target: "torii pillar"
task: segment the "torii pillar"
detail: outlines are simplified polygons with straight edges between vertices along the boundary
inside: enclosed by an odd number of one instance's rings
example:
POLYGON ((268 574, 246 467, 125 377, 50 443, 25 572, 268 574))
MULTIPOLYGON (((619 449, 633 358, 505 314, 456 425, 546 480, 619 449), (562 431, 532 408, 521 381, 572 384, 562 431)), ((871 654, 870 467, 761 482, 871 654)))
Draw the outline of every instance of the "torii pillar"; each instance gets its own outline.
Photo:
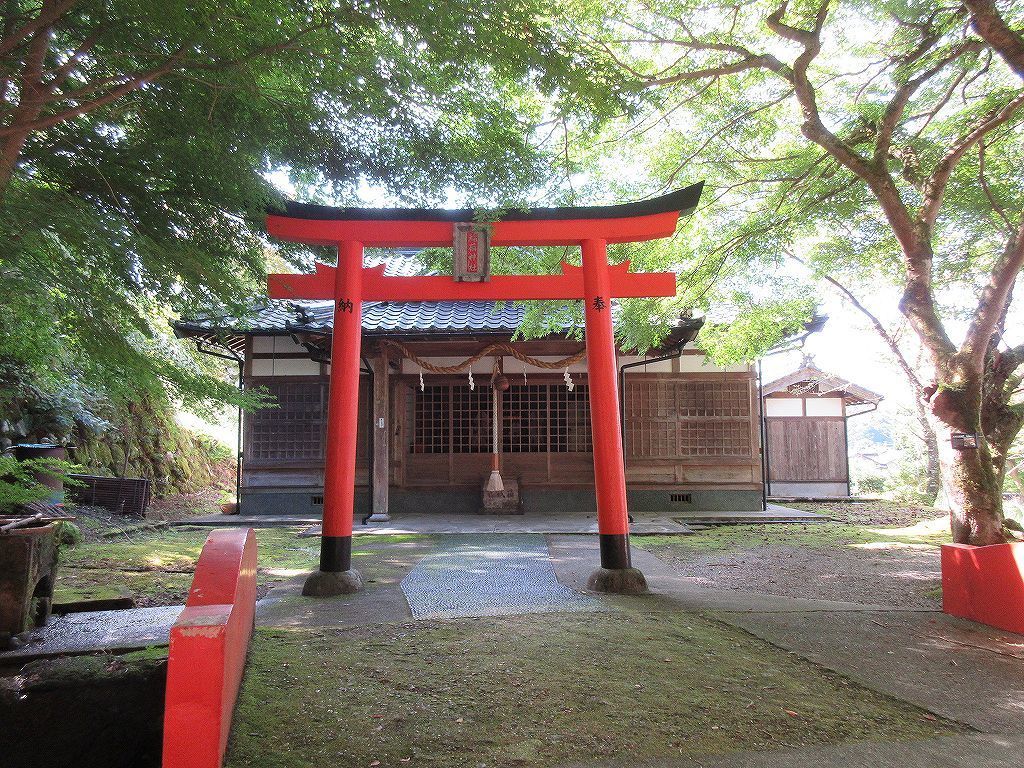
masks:
POLYGON ((589 578, 588 587, 597 591, 635 594, 647 591, 643 575, 631 565, 623 451, 618 416, 617 366, 611 314, 612 297, 675 296, 676 276, 670 273, 629 273, 629 264, 608 265, 607 244, 664 238, 674 234, 679 215, 696 207, 702 187, 701 183, 654 200, 608 207, 535 209, 511 213, 491 225, 492 245, 580 246, 582 251, 582 268, 562 263, 562 275, 495 276, 484 282, 458 282, 446 276, 394 277, 383 275, 383 267, 362 268, 363 247, 442 247, 453 243, 455 222, 472 221, 473 210, 433 211, 418 209, 357 209, 286 203, 285 213, 268 216, 268 231, 278 237, 295 242, 338 247, 338 266, 319 265, 313 275, 270 275, 269 295, 274 298, 333 300, 334 314, 320 568, 305 581, 304 595, 324 596, 356 592, 363 584, 358 572, 352 568, 351 549, 354 509, 355 467, 362 301, 538 300, 583 299, 601 566, 589 578))

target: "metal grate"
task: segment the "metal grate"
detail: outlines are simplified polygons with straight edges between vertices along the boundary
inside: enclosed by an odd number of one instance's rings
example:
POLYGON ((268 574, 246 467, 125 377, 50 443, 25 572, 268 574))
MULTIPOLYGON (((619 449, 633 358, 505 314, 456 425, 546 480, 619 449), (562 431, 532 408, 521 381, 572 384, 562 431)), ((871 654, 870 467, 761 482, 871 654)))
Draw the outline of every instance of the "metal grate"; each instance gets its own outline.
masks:
POLYGON ((144 517, 151 498, 151 487, 149 479, 139 478, 116 478, 75 474, 68 476, 78 484, 74 485, 68 484, 66 491, 68 498, 78 503, 102 507, 122 515, 137 517, 144 517))

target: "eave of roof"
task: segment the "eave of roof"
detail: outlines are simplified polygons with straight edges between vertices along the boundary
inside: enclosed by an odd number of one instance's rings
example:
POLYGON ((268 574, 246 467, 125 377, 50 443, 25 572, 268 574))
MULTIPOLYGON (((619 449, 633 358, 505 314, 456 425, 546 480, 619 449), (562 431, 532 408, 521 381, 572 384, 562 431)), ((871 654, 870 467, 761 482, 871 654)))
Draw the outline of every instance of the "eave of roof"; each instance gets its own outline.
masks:
POLYGON ((785 392, 792 392, 794 388, 799 389, 802 384, 818 391, 809 390, 797 393, 815 397, 840 396, 850 404, 876 404, 882 400, 883 396, 834 374, 831 374, 813 366, 804 366, 798 370, 765 384, 762 389, 763 396, 785 392))
MULTIPOLYGON (((567 220, 629 218, 676 212, 684 215, 693 211, 698 203, 704 183, 700 182, 656 198, 621 204, 602 206, 542 207, 508 210, 494 217, 493 221, 567 220)), ((310 220, 374 221, 419 221, 470 222, 477 218, 479 211, 475 209, 375 208, 340 207, 290 201, 283 202, 283 209, 271 209, 269 213, 290 218, 310 220)))

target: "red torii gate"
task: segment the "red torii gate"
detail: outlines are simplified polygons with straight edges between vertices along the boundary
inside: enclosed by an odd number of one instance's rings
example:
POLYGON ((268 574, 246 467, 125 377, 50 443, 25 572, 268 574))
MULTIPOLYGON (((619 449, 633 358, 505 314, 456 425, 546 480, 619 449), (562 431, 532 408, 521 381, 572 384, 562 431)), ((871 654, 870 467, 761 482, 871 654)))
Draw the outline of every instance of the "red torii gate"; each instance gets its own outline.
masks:
POLYGON ((601 566, 590 578, 589 587, 600 591, 639 592, 647 590, 642 574, 631 566, 623 454, 620 428, 611 304, 612 297, 675 296, 676 276, 671 273, 628 273, 628 263, 610 267, 606 250, 607 243, 637 242, 673 236, 679 216, 693 211, 699 199, 702 183, 655 199, 613 206, 528 209, 508 213, 490 225, 492 246, 581 246, 582 268, 563 264, 561 275, 496 275, 483 282, 461 282, 447 276, 395 277, 383 275, 383 266, 363 268, 363 247, 452 247, 456 223, 473 222, 473 210, 387 209, 342 208, 287 202, 284 213, 267 216, 268 233, 286 241, 338 247, 338 267, 317 264, 314 275, 276 274, 269 276, 269 297, 284 299, 331 299, 334 305, 320 568, 307 579, 303 594, 321 596, 353 592, 361 588, 361 577, 351 566, 362 301, 520 300, 581 299, 585 301, 585 330, 601 566))

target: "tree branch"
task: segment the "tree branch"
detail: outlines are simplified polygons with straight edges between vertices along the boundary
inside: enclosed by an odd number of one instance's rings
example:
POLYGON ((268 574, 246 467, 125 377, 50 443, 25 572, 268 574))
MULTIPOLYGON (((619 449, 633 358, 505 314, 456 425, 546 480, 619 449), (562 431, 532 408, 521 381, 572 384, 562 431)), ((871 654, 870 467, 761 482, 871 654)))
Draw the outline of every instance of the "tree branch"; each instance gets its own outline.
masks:
POLYGON ((42 130, 87 113, 110 103, 121 97, 166 74, 174 69, 180 60, 183 51, 178 51, 161 66, 143 73, 136 74, 118 86, 93 99, 81 102, 74 106, 48 115, 24 124, 11 125, 0 128, 0 136, 42 130))
MULTIPOLYGON (((821 278, 838 290, 854 307, 866 317, 879 336, 888 347, 894 356, 898 365, 907 377, 915 391, 919 394, 923 392, 923 386, 916 373, 910 365, 895 339, 872 312, 865 307, 849 289, 829 274, 822 274, 821 278)), ((790 253, 790 257, 796 261, 807 266, 805 261, 790 253)))
MULTIPOLYGON (((948 53, 940 58, 917 76, 910 79, 896 90, 887 107, 879 126, 874 155, 875 165, 883 165, 886 161, 894 132, 910 100, 920 87, 947 66, 967 53, 980 51, 983 47, 980 40, 967 40, 951 47, 948 53)), ((923 42, 914 53, 914 59, 909 59, 903 63, 908 64, 913 60, 917 60, 925 54, 938 39, 936 35, 923 42)))
POLYGON ((948 181, 958 163, 971 148, 986 135, 1012 118, 1024 101, 1024 92, 1021 92, 999 109, 990 113, 978 124, 951 147, 940 160, 923 187, 923 201, 920 214, 920 222, 930 233, 938 216, 948 181))
POLYGON ((1017 276, 1024 267, 1024 227, 1020 227, 1007 242, 1002 254, 993 269, 987 284, 983 290, 962 346, 962 354, 969 360, 977 365, 982 364, 990 346, 993 335, 1005 314, 1017 276))
POLYGON ((35 36, 48 28, 75 5, 79 0, 43 0, 38 16, 19 27, 13 28, 0 42, 0 57, 5 56, 14 50, 25 41, 35 36))
POLYGON ((1014 227, 1005 210, 996 199, 988 183, 985 173, 985 156, 986 144, 984 140, 980 140, 978 144, 979 176, 979 183, 990 204, 997 215, 1001 218, 1009 232, 1013 233, 1014 227))
POLYGON ((965 0, 965 4, 970 10, 972 27, 1004 60, 1017 75, 1024 79, 1024 38, 1007 24, 1000 14, 993 0, 965 0))

